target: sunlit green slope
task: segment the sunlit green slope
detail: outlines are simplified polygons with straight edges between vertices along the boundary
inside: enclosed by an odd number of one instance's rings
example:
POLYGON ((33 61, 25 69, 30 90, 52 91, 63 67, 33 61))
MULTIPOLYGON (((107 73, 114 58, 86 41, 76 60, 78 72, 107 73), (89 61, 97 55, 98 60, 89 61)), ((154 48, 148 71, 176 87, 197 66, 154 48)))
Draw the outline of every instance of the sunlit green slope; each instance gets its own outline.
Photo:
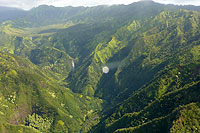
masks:
POLYGON ((0 61, 1 70, 0 81, 0 117, 2 120, 0 123, 0 131, 14 132, 18 131, 27 132, 85 132, 89 131, 94 132, 171 132, 179 131, 183 132, 198 131, 199 127, 199 102, 200 45, 199 33, 200 27, 200 14, 197 8, 192 6, 184 6, 164 5, 148 1, 144 1, 126 5, 105 6, 89 7, 68 7, 60 8, 49 6, 42 6, 32 9, 23 17, 14 20, 1 23, 0 28, 0 61), (108 66, 109 72, 104 74, 101 68, 108 66))
POLYGON ((199 59, 198 51, 199 35, 199 12, 188 11, 184 10, 180 10, 173 12, 162 11, 157 17, 149 18, 145 21, 135 20, 119 29, 112 35, 110 35, 110 39, 105 41, 99 42, 92 54, 88 56, 87 60, 83 60, 82 64, 72 74, 68 79, 71 84, 70 88, 71 88, 76 92, 80 92, 101 97, 108 100, 113 99, 112 101, 119 96, 119 101, 123 96, 127 97, 127 95, 138 89, 151 80, 158 72, 166 67, 175 63, 185 64, 189 61, 198 61, 199 59), (106 65, 111 68, 109 74, 103 74, 102 69, 106 65), (77 81, 78 78, 82 80, 77 81), (194 56, 193 60, 190 59, 194 56))
POLYGON ((127 99, 114 107, 104 113, 105 115, 99 124, 90 131, 97 132, 164 132, 185 131, 190 132, 195 130, 198 131, 199 127, 199 104, 200 100, 199 95, 200 69, 199 60, 200 62, 199 50, 199 20, 200 14, 196 12, 181 10, 175 12, 163 12, 158 16, 148 21, 148 25, 144 26, 139 30, 140 33, 137 37, 137 34, 132 35, 132 48, 128 56, 121 62, 123 62, 111 75, 105 75, 105 78, 109 79, 114 78, 113 84, 118 82, 118 86, 112 88, 112 92, 107 88, 112 87, 110 81, 106 86, 106 79, 102 82, 105 96, 103 97, 107 98, 108 94, 114 93, 114 98, 127 99), (183 128, 179 128, 177 124, 181 124, 183 128), (128 99, 124 97, 130 96, 128 99), (120 91, 121 88, 126 88, 120 91))
POLYGON ((55 79, 46 75, 44 71, 40 70, 37 66, 33 65, 28 59, 23 59, 19 57, 4 53, 0 53, 0 68, 1 72, 0 79, 0 102, 1 100, 0 109, 0 128, 1 132, 7 132, 26 131, 24 132, 33 131, 50 132, 58 131, 68 131, 72 132, 81 130, 81 126, 92 113, 100 109, 101 100, 96 99, 72 93, 70 89, 62 87, 57 84, 55 79), (34 130, 34 128, 38 130, 34 130))

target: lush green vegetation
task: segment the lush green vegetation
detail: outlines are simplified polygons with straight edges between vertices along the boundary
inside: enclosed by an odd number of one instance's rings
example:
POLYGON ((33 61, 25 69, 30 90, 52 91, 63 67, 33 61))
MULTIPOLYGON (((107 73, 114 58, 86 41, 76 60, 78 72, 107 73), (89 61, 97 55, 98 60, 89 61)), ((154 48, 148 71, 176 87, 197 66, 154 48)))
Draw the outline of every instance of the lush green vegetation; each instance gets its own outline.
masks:
POLYGON ((41 6, 26 12, 20 11, 21 18, 5 18, 0 25, 0 119, 0 132, 196 132, 199 130, 200 106, 199 88, 200 84, 200 13, 198 8, 191 6, 182 6, 164 5, 148 1, 143 1, 128 5, 103 6, 91 7, 67 7, 59 8, 51 6, 41 6), (110 71, 106 74, 102 72, 103 66, 108 66, 110 71))
POLYGON ((0 58, 0 66, 1 72, 0 83, 1 87, 0 94, 1 106, 0 104, 1 114, 1 131, 9 131, 12 129, 23 130, 31 130, 20 126, 25 124, 26 126, 33 127, 43 132, 62 130, 66 131, 68 130, 72 132, 80 130, 82 124, 86 121, 86 116, 89 120, 89 115, 98 110, 101 108, 101 100, 96 99, 88 97, 82 95, 74 94, 68 89, 62 87, 57 84, 55 79, 46 75, 44 71, 40 70, 37 66, 33 65, 29 60, 10 55, 11 54, 1 53, 0 58), (14 126, 15 125, 19 125, 18 127, 14 126), (13 125, 11 129, 7 127, 11 127, 13 125), (91 112, 90 114, 87 112, 91 112))
MULTIPOLYGON (((169 132, 171 127, 175 127, 172 122, 176 120, 173 111, 177 110, 180 105, 184 106, 192 102, 199 103, 199 91, 198 93, 200 71, 198 51, 199 43, 198 35, 199 23, 194 21, 193 17, 199 19, 199 12, 194 12, 182 10, 179 10, 175 12, 162 12, 157 16, 149 21, 146 22, 150 23, 139 30, 139 36, 136 32, 132 37, 134 39, 132 48, 129 55, 122 61, 122 65, 114 71, 113 76, 111 75, 114 79, 113 84, 118 82, 120 87, 116 86, 117 90, 113 97, 120 99, 126 99, 127 95, 130 96, 128 99, 106 112, 101 121, 92 131, 99 132, 113 132, 116 130, 119 132, 169 132), (125 90, 119 91, 120 88, 128 88, 125 90), (150 131, 149 127, 155 127, 150 131), (141 29, 146 32, 141 33, 141 29), (195 54, 193 52, 196 47, 195 54), (131 71, 132 75, 129 74, 131 71), (189 33, 194 33, 190 35, 189 33), (137 39, 135 39, 136 35, 137 39), (126 129, 119 129, 124 128, 126 129)), ((108 94, 112 94, 115 90, 110 91, 110 82, 106 87, 105 85, 106 79, 102 83, 104 88, 108 93, 104 92, 100 95, 104 94, 108 96, 108 94)), ((193 131, 193 126, 196 127, 192 123, 188 129, 184 129, 182 130, 193 131)), ((190 114, 185 122, 191 121, 190 114)), ((171 130, 181 130, 172 128, 171 130)))

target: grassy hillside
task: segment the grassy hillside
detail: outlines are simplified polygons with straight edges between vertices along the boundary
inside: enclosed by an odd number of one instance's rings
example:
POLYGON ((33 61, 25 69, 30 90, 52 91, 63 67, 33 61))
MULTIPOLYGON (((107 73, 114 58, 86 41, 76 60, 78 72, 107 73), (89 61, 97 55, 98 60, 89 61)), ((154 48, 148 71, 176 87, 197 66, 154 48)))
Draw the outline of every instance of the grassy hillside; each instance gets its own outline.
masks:
POLYGON ((120 101, 124 96, 127 97, 127 95, 138 89, 148 82, 161 70, 168 66, 178 63, 183 64, 187 64, 188 61, 198 61, 199 59, 194 56, 198 56, 198 52, 199 32, 198 34, 199 24, 198 22, 199 18, 199 12, 188 11, 184 10, 179 10, 174 12, 163 11, 158 15, 152 18, 148 18, 145 22, 139 20, 135 20, 124 26, 116 30, 116 32, 109 36, 108 40, 97 42, 98 44, 94 50, 82 63, 69 77, 70 87, 76 92, 82 92, 90 95, 94 95, 105 99, 112 102, 118 97, 120 101), (105 66, 110 67, 110 72, 107 74, 103 74, 102 69, 105 66), (197 47, 196 52, 192 52, 197 47), (77 81, 76 79, 82 79, 77 81))
MULTIPOLYGON (((172 69, 168 69, 162 72, 154 79, 148 84, 139 90, 132 94, 132 96, 107 112, 105 113, 106 115, 102 120, 102 122, 96 127, 95 131, 102 132, 112 132, 118 129, 122 128, 126 128, 133 127, 132 129, 145 132, 145 131, 150 132, 169 132, 169 130, 173 125, 173 121, 175 121, 177 116, 177 111, 179 106, 183 106, 183 109, 187 104, 194 103, 199 103, 199 92, 200 67, 199 63, 197 64, 192 64, 185 66, 177 66, 177 68, 172 69), (148 131, 148 125, 155 126, 154 129, 148 131)), ((127 131, 130 129, 117 130, 120 131, 127 131)), ((186 119, 192 119, 189 115, 186 119)), ((189 125, 193 127, 193 124, 189 125)), ((198 115, 194 117, 199 117, 198 115)))
POLYGON ((149 1, 142 1, 127 5, 104 6, 90 7, 65 7, 61 8, 43 5, 28 11, 25 16, 11 21, 6 21, 0 24, 0 102, 0 132, 111 132, 190 132, 199 130, 199 116, 200 54, 200 32, 200 13, 198 8, 191 6, 184 6, 164 5, 149 1), (106 65, 109 69, 108 73, 101 71, 106 65))
POLYGON ((121 129, 116 130, 115 132, 167 132, 198 132, 200 128, 199 127, 199 120, 198 120, 200 115, 199 112, 199 102, 198 104, 194 103, 190 103, 190 104, 182 106, 179 107, 174 110, 169 115, 157 119, 157 118, 153 120, 142 125, 143 126, 132 127, 121 129), (150 128, 153 127, 155 128, 150 128))
MULTIPOLYGON (((199 21, 199 12, 194 12, 182 10, 174 12, 163 12, 158 16, 150 20, 149 24, 138 31, 144 30, 145 32, 132 41, 135 43, 129 55, 125 59, 123 64, 113 74, 113 79, 115 76, 115 81, 113 83, 119 82, 121 87, 116 87, 117 90, 114 97, 118 96, 119 100, 128 95, 131 96, 125 101, 106 112, 100 123, 90 131, 99 132, 162 132, 177 131, 182 130, 174 123, 178 120, 177 115, 183 113, 179 107, 182 106, 183 110, 189 106, 194 102, 197 106, 192 108, 198 112, 190 115, 185 115, 183 124, 190 123, 188 128, 184 127, 183 131, 189 131, 198 130, 199 126, 198 125, 199 121, 197 119, 196 123, 191 123, 193 118, 198 119, 199 115, 198 109, 199 101, 199 79, 200 74, 199 57, 199 41, 198 37, 199 21), (118 90, 124 87, 128 88, 122 91, 121 95, 118 90), (149 127, 154 127, 153 129, 149 129, 149 127), (138 92, 136 88, 140 88, 138 92), (150 29, 144 29, 150 27, 150 29), (133 73, 131 75, 127 73, 133 73)), ((109 93, 102 92, 107 96, 113 92, 108 89, 110 82, 108 88, 102 88, 109 93)), ((185 112, 192 112, 188 109, 185 109, 185 112)), ((105 86, 106 79, 102 82, 105 86)))
POLYGON ((19 57, 4 53, 0 53, 0 61, 1 71, 0 84, 1 88, 0 93, 0 98, 1 102, 0 109, 1 120, 0 125, 0 129, 2 132, 6 131, 6 132, 19 130, 27 132, 28 130, 37 132, 35 130, 29 127, 32 127, 42 132, 55 131, 68 131, 72 132, 81 130, 81 125, 87 120, 86 116, 90 115, 101 108, 101 100, 83 96, 83 95, 74 94, 67 88, 62 87, 57 84, 55 79, 46 75, 44 71, 41 71, 38 67, 34 65, 27 59, 23 59, 19 57))

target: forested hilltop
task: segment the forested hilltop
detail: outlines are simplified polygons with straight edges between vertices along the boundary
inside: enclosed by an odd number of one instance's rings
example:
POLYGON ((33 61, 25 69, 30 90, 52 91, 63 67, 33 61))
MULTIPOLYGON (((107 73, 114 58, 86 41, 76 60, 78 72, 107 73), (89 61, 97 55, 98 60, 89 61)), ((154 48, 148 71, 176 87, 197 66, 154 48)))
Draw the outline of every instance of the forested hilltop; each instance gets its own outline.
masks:
POLYGON ((92 7, 57 7, 42 5, 27 11, 14 8, 2 7, 0 11, 1 16, 0 23, 0 104, 0 132, 99 132, 167 132, 198 132, 200 129, 200 31, 200 7, 188 6, 164 5, 150 1, 142 1, 127 5, 100 6, 92 7), (102 70, 106 65, 109 69, 109 72, 103 72, 102 70))

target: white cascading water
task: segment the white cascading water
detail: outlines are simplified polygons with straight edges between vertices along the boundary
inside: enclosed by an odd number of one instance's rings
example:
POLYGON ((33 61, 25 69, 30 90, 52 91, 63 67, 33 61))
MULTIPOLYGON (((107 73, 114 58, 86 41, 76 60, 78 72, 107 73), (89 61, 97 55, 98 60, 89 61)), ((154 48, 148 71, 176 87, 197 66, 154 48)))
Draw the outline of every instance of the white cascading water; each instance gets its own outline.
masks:
POLYGON ((72 60, 72 70, 74 70, 75 66, 74 60, 72 60))

